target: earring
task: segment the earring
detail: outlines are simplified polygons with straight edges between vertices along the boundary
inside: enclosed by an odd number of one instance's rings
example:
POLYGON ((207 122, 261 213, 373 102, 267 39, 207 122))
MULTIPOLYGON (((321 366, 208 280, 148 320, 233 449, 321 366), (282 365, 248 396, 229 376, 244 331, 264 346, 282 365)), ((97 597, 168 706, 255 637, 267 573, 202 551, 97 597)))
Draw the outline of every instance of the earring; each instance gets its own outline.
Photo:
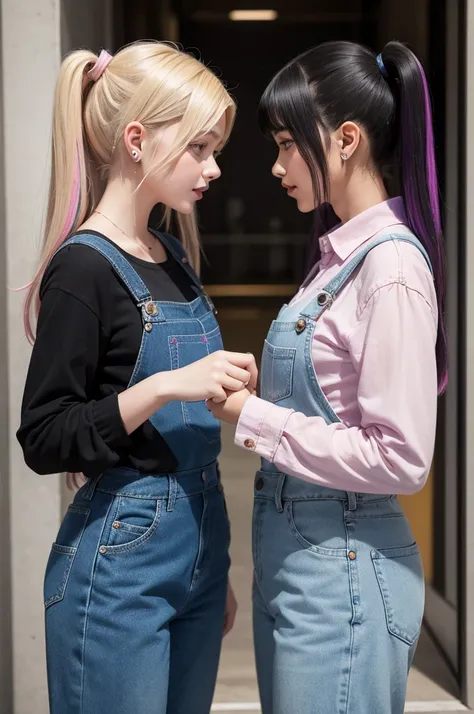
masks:
POLYGON ((132 149, 131 155, 134 161, 138 162, 140 159, 138 151, 134 149, 133 151, 132 149))
POLYGON ((344 161, 348 159, 348 156, 346 152, 342 152, 341 155, 341 159, 344 161))

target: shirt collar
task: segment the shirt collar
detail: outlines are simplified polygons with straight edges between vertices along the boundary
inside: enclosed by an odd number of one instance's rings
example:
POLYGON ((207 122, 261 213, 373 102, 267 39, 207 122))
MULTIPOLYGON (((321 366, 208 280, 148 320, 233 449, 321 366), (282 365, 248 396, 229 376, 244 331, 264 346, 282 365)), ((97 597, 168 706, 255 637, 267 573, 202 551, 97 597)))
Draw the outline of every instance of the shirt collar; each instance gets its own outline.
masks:
POLYGON ((393 225, 406 225, 407 221, 402 197, 396 197, 375 205, 359 214, 345 223, 339 224, 330 232, 320 237, 319 241, 322 254, 334 251, 343 262, 359 247, 378 232, 393 225))

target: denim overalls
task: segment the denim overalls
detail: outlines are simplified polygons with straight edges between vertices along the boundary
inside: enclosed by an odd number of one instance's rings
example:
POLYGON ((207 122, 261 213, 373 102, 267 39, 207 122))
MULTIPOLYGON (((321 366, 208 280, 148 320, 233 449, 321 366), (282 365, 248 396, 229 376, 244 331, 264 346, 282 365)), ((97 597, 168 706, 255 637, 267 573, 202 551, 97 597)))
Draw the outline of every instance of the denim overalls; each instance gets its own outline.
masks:
MULTIPOLYGON (((144 474, 125 468, 113 468, 81 487, 63 521, 49 558, 44 586, 49 693, 52 714, 208 714, 213 695, 222 637, 229 563, 229 527, 216 459, 220 450, 220 425, 202 402, 190 403, 173 401, 155 413, 150 420, 165 439, 178 460, 179 468, 174 474, 144 474)), ((107 258, 134 300, 143 320, 143 338, 129 387, 157 372, 175 369, 190 364, 223 346, 212 307, 177 240, 163 235, 162 242, 190 275, 196 287, 197 298, 190 303, 154 302, 134 268, 113 245, 95 235, 79 235, 66 242, 86 244, 107 258)))
MULTIPOLYGON (((424 579, 419 551, 396 496, 363 494, 322 487, 279 472, 273 464, 264 460, 256 477, 253 531, 254 579, 254 627, 257 667, 263 714, 403 714, 407 677, 421 627, 424 604, 424 579)), ((371 249, 388 240, 408 241, 418 247, 428 261, 425 250, 412 234, 397 226, 395 234, 385 231, 360 251, 310 303, 284 306, 270 328, 263 352, 261 375, 261 397, 310 416, 322 416, 328 424, 339 421, 320 387, 314 370, 311 348, 318 320, 371 249)))

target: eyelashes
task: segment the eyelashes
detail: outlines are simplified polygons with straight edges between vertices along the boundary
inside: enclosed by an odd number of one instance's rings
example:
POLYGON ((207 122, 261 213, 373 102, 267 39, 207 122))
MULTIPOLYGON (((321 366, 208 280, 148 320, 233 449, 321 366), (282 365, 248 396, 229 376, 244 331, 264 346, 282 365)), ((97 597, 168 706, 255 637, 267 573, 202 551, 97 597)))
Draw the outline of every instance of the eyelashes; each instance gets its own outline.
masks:
MULTIPOLYGON (((208 144, 206 143, 193 143, 188 146, 199 156, 201 156, 205 149, 207 148, 208 144)), ((214 158, 217 159, 217 158, 222 152, 219 150, 215 150, 213 153, 214 158)))

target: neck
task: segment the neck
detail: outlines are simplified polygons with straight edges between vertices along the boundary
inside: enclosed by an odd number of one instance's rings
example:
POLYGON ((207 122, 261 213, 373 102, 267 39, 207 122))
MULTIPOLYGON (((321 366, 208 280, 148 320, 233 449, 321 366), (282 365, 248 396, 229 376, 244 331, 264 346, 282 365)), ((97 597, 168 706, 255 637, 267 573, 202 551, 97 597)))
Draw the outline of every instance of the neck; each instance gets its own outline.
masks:
POLYGON ((348 177, 345 186, 339 197, 332 202, 333 208, 337 215, 343 223, 348 221, 364 211, 388 199, 388 195, 380 176, 372 174, 367 170, 356 169, 348 177))
POLYGON ((99 211, 111 220, 128 236, 145 242, 149 238, 148 225, 149 217, 155 203, 145 196, 145 192, 138 190, 139 184, 137 180, 121 176, 111 176, 103 195, 97 207, 99 211))

